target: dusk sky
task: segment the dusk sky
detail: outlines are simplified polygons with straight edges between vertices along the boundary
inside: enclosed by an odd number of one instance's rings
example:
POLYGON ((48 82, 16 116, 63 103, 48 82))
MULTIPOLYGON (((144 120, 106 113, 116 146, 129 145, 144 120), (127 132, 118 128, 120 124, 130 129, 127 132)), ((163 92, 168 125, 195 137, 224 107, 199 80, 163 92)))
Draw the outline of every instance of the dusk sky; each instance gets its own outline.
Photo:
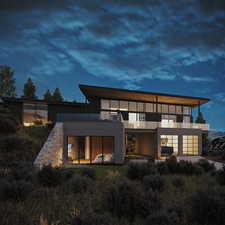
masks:
POLYGON ((0 0, 0 65, 8 65, 14 69, 17 86, 18 97, 22 94, 23 84, 30 76, 37 86, 40 99, 47 89, 54 90, 57 86, 61 89, 63 96, 70 101, 76 100, 80 101, 84 100, 77 84, 84 84, 156 92, 169 93, 210 98, 211 102, 202 107, 205 118, 210 124, 212 129, 225 130, 225 0, 82 0, 78 1, 74 0, 0 0))

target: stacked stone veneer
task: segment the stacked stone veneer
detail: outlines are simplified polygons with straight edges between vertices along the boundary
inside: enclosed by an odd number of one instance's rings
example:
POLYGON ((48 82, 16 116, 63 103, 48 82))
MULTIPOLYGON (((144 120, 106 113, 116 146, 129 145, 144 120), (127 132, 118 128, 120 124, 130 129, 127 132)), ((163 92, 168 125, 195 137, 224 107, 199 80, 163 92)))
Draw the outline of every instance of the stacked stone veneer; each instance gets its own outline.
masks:
POLYGON ((50 133, 47 140, 42 148, 34 162, 34 165, 40 168, 44 166, 45 165, 51 165, 54 167, 60 166, 62 163, 63 143, 63 123, 56 123, 54 127, 50 133))

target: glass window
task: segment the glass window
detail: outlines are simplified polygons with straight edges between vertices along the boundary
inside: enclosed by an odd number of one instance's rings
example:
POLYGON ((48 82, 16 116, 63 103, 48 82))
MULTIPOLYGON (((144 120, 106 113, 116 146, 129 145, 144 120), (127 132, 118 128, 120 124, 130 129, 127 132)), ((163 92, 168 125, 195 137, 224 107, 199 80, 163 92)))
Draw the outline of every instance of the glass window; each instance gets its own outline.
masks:
POLYGON ((198 136, 184 135, 183 136, 183 154, 186 155, 196 155, 200 154, 198 152, 198 136))
POLYGON ((117 100, 111 100, 111 102, 110 109, 113 110, 118 110, 119 108, 119 101, 117 100))
POLYGON ((69 136, 68 139, 68 161, 73 164, 89 164, 91 163, 96 164, 109 163, 113 163, 114 157, 114 137, 110 136, 69 136))
POLYGON ((24 126, 42 125, 46 124, 48 121, 48 105, 44 104, 34 104, 24 103, 23 106, 23 122, 24 126))
POLYGON ((136 111, 137 109, 136 104, 137 106, 136 102, 129 102, 129 111, 136 111))
POLYGON ((160 114, 161 112, 161 104, 157 104, 157 110, 160 114))
POLYGON ((101 102, 101 109, 110 109, 110 105, 109 102, 110 104, 109 100, 102 99, 101 102))
POLYGON ((142 112, 144 111, 144 103, 142 103, 138 102, 137 105, 137 111, 142 112))
POLYGON ((176 114, 176 109, 175 105, 169 105, 169 113, 172 114, 176 114))
POLYGON ((182 106, 176 106, 176 114, 182 114, 182 106))
POLYGON ((120 101, 120 110, 123 111, 128 111, 128 101, 120 101))
POLYGON ((183 114, 189 115, 190 113, 191 115, 191 108, 187 106, 184 106, 183 109, 183 114))
POLYGON ((178 135, 162 135, 160 136, 161 142, 161 149, 163 152, 163 146, 165 150, 165 147, 172 147, 173 151, 173 154, 176 155, 178 154, 178 135))
POLYGON ((164 113, 168 113, 168 105, 164 104, 162 104, 162 111, 160 112, 164 113))
POLYGON ((137 121, 145 121, 145 113, 137 113, 137 121))
POLYGON ((156 104, 150 103, 145 103, 145 111, 148 112, 155 112, 154 105, 156 104))
POLYGON ((190 116, 183 116, 183 122, 186 123, 190 123, 190 116))

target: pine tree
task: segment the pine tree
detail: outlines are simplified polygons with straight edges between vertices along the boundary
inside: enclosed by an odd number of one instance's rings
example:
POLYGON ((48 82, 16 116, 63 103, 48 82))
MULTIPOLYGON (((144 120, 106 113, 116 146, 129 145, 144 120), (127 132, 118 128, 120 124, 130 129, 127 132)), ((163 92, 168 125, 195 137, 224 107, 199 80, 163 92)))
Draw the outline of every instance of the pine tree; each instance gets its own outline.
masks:
POLYGON ((24 93, 23 97, 29 99, 34 99, 38 98, 36 96, 36 88, 32 80, 31 81, 31 77, 30 79, 29 77, 27 81, 24 85, 23 93, 24 93))
POLYGON ((47 101, 52 101, 53 96, 52 95, 49 89, 48 89, 44 95, 44 100, 47 101))
POLYGON ((9 97, 15 97, 16 95, 15 79, 13 77, 14 72, 10 67, 6 66, 0 66, 0 96, 9 97))
POLYGON ((195 123, 200 123, 205 124, 206 122, 203 116, 202 112, 199 112, 197 117, 195 121, 195 123))
POLYGON ((52 100, 56 102, 62 102, 63 101, 63 97, 62 96, 59 88, 56 88, 52 96, 52 100))

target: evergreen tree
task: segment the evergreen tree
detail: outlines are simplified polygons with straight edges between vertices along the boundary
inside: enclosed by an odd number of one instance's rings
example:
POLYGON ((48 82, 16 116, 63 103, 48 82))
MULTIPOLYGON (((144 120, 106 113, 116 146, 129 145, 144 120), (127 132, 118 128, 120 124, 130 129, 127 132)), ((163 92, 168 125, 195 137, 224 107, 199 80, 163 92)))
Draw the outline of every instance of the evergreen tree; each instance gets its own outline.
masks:
POLYGON ((199 112, 197 117, 195 121, 195 123, 202 123, 202 124, 206 123, 206 122, 203 116, 202 112, 199 112))
POLYGON ((14 72, 10 67, 6 66, 0 66, 0 96, 9 97, 15 97, 16 95, 15 79, 13 77, 14 72))
POLYGON ((31 77, 30 79, 29 77, 27 81, 24 85, 23 93, 24 93, 23 97, 29 99, 34 99, 38 98, 36 96, 36 88, 32 80, 31 81, 31 77))
POLYGON ((52 96, 52 100, 56 102, 62 102, 63 101, 63 97, 62 96, 59 88, 56 88, 52 96))
POLYGON ((53 96, 52 95, 49 89, 48 89, 44 95, 44 100, 47 101, 52 101, 53 96))

